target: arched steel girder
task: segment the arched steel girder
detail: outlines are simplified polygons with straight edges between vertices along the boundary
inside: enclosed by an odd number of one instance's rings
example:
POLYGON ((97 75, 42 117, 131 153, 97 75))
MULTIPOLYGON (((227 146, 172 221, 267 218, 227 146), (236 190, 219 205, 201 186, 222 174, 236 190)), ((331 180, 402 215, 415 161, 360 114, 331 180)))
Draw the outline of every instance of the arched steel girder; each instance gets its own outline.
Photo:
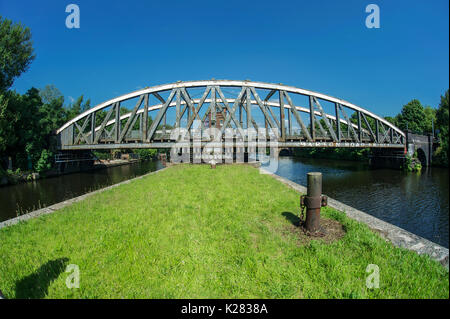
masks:
MULTIPOLYGON (((319 93, 289 86, 259 82, 219 80, 180 82, 147 88, 115 98, 100 104, 79 115, 62 126, 57 132, 60 137, 60 149, 95 148, 106 148, 127 147, 124 138, 129 130, 135 123, 138 117, 145 118, 149 111, 159 110, 155 120, 157 125, 141 128, 142 134, 141 143, 132 143, 137 147, 168 147, 167 143, 157 145, 153 140, 156 129, 169 108, 176 108, 176 126, 180 126, 180 119, 187 108, 193 116, 188 119, 190 129, 192 120, 200 118, 200 109, 204 104, 220 106, 226 115, 224 128, 234 123, 235 129, 241 133, 243 129, 236 120, 237 106, 245 110, 248 123, 246 127, 256 126, 251 116, 251 105, 258 105, 263 113, 266 125, 279 130, 280 141, 291 147, 299 146, 317 146, 311 143, 324 142, 327 136, 330 143, 318 146, 348 146, 342 144, 343 134, 340 128, 341 124, 347 125, 348 135, 345 142, 350 142, 350 147, 403 147, 405 134, 396 127, 382 118, 362 108, 343 100, 319 93), (114 144, 102 145, 99 135, 107 127, 123 121, 128 120, 124 128, 119 127, 114 144), (120 103, 133 98, 140 98, 133 111, 126 114, 120 115, 117 107, 120 103), (298 138, 286 134, 286 120, 289 124, 289 134, 291 129, 291 115, 300 124, 302 137, 298 138), (298 94, 309 97, 309 107, 295 106, 289 94, 298 94), (106 121, 99 126, 95 126, 95 113, 110 106, 106 121), (227 98, 221 88, 240 87, 240 95, 236 98, 227 98), (319 100, 329 101, 335 105, 335 115, 326 113, 320 104, 319 100), (205 88, 202 99, 192 99, 187 90, 193 88, 205 88), (356 112, 358 119, 356 124, 351 122, 345 112, 346 108, 356 112), (148 105, 149 95, 157 97, 161 103, 153 105, 148 105), (306 125, 301 118, 299 112, 308 114, 310 120, 306 125), (256 90, 266 91, 267 95, 264 100, 260 98, 256 90), (161 92, 171 92, 166 100, 160 96, 161 92), (278 118, 273 112, 272 107, 280 108, 278 118), (279 96, 278 101, 270 100, 271 96, 279 96), (115 107, 115 119, 109 120, 115 107), (288 112, 289 120, 285 119, 284 109, 288 112), (318 129, 322 132, 322 136, 315 136, 318 129), (84 119, 84 123, 81 127, 78 122, 84 119), (75 140, 74 133, 78 128, 78 134, 75 140), (85 132, 88 123, 90 124, 89 131, 85 132), (367 119, 372 119, 372 126, 367 119), (98 135, 94 139, 91 135, 98 135), (319 116, 323 121, 318 121, 319 116)), ((216 113, 215 106, 207 109, 215 118, 216 113)))
MULTIPOLYGON (((162 104, 156 104, 158 105, 149 106, 147 111, 152 111, 157 110, 162 108, 162 104)), ((306 113, 310 113, 310 109, 304 107, 296 106, 296 110, 306 113)), ((129 118, 133 114, 130 112, 120 116, 120 120, 124 120, 129 118)), ((264 102, 268 106, 279 107, 279 104, 274 102, 264 102)), ((337 120, 335 116, 326 113, 327 118, 334 121, 337 120)), ((111 126, 111 125, 115 124, 115 120, 111 120, 106 123, 105 127, 111 126)), ((136 112, 136 115, 139 115, 144 112, 144 109, 141 109, 136 112)), ((225 99, 229 103, 234 103, 236 99, 231 99, 225 99)), ((176 107, 176 102, 169 103, 169 107, 176 107)), ((350 122, 354 129, 358 129, 358 125, 354 124, 355 123, 350 122)), ((251 105, 256 105, 258 104, 256 100, 251 100, 251 105)), ((348 124, 347 121, 341 118, 340 121, 343 124, 348 124)), ((192 100, 195 104, 199 103, 200 99, 194 99, 192 100)), ((321 113, 318 111, 314 111, 316 116, 321 116, 321 113)), ((96 126, 95 130, 96 132, 100 130, 102 126, 96 126)), ((205 99, 204 103, 211 103, 211 99, 205 99)), ((222 99, 216 99, 216 103, 223 103, 222 99)), ((369 133, 369 131, 363 128, 364 133, 369 133)), ((186 102, 182 101, 180 105, 186 105, 186 102)), ((290 105, 286 105, 285 108, 290 109, 290 105)))

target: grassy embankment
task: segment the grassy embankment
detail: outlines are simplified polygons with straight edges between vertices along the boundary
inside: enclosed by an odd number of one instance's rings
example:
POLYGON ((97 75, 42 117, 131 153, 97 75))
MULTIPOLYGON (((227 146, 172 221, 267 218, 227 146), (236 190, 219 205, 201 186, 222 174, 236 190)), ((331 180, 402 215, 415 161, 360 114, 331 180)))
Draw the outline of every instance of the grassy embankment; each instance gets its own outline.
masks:
POLYGON ((96 195, 51 214, 0 230, 0 288, 7 298, 282 298, 449 298, 449 274, 441 265, 425 256, 394 247, 363 225, 330 208, 323 209, 323 216, 341 221, 347 232, 343 238, 330 244, 315 240, 305 243, 299 241, 292 222, 298 214, 299 194, 267 175, 261 175, 257 169, 246 166, 220 166, 214 170, 206 166, 181 165, 96 195), (67 264, 77 264, 80 270, 80 289, 67 289, 65 282, 70 273, 64 273, 67 264), (380 289, 366 289, 367 264, 378 264, 380 271, 380 289))

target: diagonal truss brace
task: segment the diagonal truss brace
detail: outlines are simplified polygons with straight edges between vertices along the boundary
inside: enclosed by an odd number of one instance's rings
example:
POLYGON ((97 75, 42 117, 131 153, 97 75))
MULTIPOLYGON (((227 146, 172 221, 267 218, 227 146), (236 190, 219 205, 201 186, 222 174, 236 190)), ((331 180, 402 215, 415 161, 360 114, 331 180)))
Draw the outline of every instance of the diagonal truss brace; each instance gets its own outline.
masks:
POLYGON ((82 126, 81 128, 77 122, 75 122, 76 127, 78 128, 79 132, 75 140, 75 143, 73 144, 78 144, 80 141, 81 137, 85 140, 87 144, 90 144, 89 138, 87 136, 84 132, 88 123, 90 122, 91 117, 93 113, 86 117, 82 126))
POLYGON ((303 132, 308 140, 308 141, 313 142, 313 140, 308 130, 303 122, 290 97, 287 93, 287 92, 279 90, 281 96, 280 101, 281 101, 284 99, 282 98, 284 94, 284 96, 288 102, 289 106, 290 104, 290 109, 297 121, 300 125, 303 132))
POLYGON ((339 104, 338 107, 341 112, 343 115, 347 123, 347 127, 352 133, 356 141, 359 142, 359 139, 357 134, 353 127, 352 123, 349 119, 347 115, 342 106, 342 105, 339 104))
MULTIPOLYGON (((316 97, 313 97, 313 101, 314 103, 318 108, 320 112, 321 116, 324 121, 327 128, 331 135, 331 136, 336 143, 338 140, 333 128, 330 123, 322 107, 316 97)), ((311 114, 310 116, 312 116, 311 114)))
POLYGON ((151 140, 152 139, 157 127, 160 123, 162 118, 165 114, 169 105, 172 101, 176 92, 176 90, 172 90, 167 100, 163 104, 155 119, 150 127, 147 138, 147 140, 151 140))

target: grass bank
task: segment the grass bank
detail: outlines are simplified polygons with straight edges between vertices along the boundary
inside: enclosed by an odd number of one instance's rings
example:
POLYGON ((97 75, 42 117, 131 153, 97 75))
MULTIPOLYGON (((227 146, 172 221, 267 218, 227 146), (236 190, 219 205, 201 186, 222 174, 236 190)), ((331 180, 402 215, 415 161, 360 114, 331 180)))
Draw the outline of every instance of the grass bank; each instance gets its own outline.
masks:
POLYGON ((98 194, 51 214, 0 230, 0 288, 7 298, 266 298, 449 298, 449 272, 428 257, 394 247, 363 225, 347 218, 344 214, 329 208, 323 209, 323 217, 340 221, 346 230, 344 238, 329 244, 316 240, 305 243, 299 240, 292 223, 298 214, 299 195, 285 185, 249 166, 219 166, 214 170, 206 166, 180 165, 98 194), (68 289, 65 283, 69 274, 64 272, 69 263, 78 265, 80 272, 80 289, 68 289), (380 289, 367 289, 366 284, 366 268, 370 264, 378 265, 380 272, 380 289))

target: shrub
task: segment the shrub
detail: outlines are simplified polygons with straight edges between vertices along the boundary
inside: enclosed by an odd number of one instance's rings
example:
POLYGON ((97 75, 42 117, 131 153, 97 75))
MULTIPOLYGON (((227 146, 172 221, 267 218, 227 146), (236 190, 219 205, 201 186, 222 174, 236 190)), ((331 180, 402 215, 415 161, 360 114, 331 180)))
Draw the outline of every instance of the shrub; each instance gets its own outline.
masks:
POLYGON ((133 150, 133 153, 138 154, 141 159, 149 160, 152 159, 156 158, 158 151, 155 149, 137 149, 133 150))
POLYGON ((43 149, 41 153, 41 155, 36 165, 36 171, 40 173, 44 171, 49 170, 52 166, 52 156, 53 154, 49 150, 43 149))

